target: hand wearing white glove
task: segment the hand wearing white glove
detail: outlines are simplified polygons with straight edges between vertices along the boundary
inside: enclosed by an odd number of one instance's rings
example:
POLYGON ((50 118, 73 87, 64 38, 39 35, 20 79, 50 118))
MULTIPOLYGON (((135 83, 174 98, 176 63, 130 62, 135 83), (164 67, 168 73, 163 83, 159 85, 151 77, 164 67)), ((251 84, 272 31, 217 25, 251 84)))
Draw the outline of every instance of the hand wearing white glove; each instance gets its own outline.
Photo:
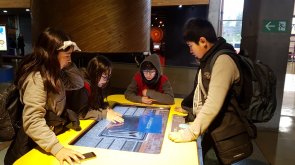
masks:
POLYGON ((170 132, 168 136, 169 139, 174 142, 179 143, 190 142, 196 140, 196 136, 194 136, 194 134, 190 132, 190 131, 187 127, 186 129, 182 129, 176 132, 170 132))

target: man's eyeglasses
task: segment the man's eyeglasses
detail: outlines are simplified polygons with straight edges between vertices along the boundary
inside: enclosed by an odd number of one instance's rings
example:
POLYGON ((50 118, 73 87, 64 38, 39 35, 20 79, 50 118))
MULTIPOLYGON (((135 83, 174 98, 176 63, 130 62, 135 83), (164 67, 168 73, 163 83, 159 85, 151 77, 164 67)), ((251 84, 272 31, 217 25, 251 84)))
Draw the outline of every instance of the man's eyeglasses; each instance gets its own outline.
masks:
POLYGON ((154 75, 156 72, 156 70, 143 70, 143 73, 147 75, 148 74, 154 75))

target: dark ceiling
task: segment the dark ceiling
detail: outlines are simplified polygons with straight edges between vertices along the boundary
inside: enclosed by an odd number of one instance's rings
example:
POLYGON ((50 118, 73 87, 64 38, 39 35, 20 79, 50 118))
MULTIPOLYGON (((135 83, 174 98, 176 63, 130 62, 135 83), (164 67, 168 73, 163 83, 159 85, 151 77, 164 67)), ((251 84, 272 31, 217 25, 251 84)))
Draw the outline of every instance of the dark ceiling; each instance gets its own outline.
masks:
POLYGON ((25 10, 27 9, 23 8, 0 8, 0 16, 6 15, 10 16, 13 15, 24 15, 29 14, 31 13, 25 10), (4 13, 3 10, 7 10, 7 13, 4 13))

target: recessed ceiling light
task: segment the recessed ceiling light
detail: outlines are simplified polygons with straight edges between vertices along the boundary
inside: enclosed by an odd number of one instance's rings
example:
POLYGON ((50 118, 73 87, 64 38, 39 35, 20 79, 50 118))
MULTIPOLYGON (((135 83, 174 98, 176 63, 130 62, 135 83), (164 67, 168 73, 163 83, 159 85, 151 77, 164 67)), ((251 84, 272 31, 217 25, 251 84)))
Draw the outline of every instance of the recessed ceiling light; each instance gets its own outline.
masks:
POLYGON ((7 10, 3 10, 4 13, 7 13, 7 10))

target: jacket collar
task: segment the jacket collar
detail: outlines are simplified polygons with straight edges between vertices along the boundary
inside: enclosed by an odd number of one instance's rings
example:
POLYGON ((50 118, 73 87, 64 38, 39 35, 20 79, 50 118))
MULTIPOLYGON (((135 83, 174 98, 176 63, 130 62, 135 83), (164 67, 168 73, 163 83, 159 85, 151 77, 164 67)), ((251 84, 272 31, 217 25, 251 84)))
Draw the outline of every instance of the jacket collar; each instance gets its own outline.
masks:
POLYGON ((202 63, 206 61, 207 61, 207 60, 210 56, 215 54, 218 50, 222 50, 221 49, 226 42, 226 40, 224 38, 220 37, 219 37, 212 47, 207 51, 203 57, 203 58, 200 59, 201 64, 202 63))

